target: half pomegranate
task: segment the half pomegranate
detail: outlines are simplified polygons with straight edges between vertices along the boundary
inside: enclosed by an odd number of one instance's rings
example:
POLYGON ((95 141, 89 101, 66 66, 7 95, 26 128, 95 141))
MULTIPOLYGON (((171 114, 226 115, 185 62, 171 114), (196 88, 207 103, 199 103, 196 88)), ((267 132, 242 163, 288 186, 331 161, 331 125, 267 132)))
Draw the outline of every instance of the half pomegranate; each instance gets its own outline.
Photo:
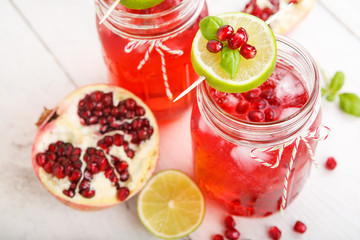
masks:
POLYGON ((96 210, 106 208, 129 199, 141 189, 154 172, 159 156, 159 136, 157 123, 150 109, 137 97, 131 93, 121 88, 105 84, 87 86, 77 90, 61 101, 54 110, 44 112, 38 123, 39 129, 33 145, 32 154, 32 163, 36 174, 46 189, 62 202, 74 208, 84 210, 96 210))

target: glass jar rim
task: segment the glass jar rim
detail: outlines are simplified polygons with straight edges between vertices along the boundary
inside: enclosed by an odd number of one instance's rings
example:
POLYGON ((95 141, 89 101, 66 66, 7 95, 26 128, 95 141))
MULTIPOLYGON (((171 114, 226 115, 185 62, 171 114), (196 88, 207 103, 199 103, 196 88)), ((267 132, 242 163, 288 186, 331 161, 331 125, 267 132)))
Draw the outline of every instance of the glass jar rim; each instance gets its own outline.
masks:
MULTIPOLYGON (((121 15, 122 17, 135 18, 147 19, 156 18, 163 16, 176 11, 180 8, 185 4, 186 4, 190 1, 194 1, 192 0, 184 0, 177 4, 177 5, 160 12, 154 13, 145 14, 137 13, 133 13, 125 11, 122 9, 114 10, 112 13, 121 15)), ((103 3, 105 7, 110 8, 112 4, 106 2, 109 2, 105 0, 98 0, 96 1, 101 2, 103 3)))
MULTIPOLYGON (((309 91, 309 99, 299 110, 284 118, 271 122, 253 122, 240 119, 228 113, 219 106, 211 96, 207 83, 204 81, 197 87, 197 99, 200 112, 207 125, 216 133, 225 139, 236 144, 256 144, 264 146, 274 145, 274 143, 281 144, 299 136, 310 127, 317 117, 320 107, 320 76, 315 62, 307 50, 294 40, 282 35, 275 34, 278 45, 285 44, 295 51, 307 65, 310 73, 314 79, 313 87, 309 91), (258 139, 259 133, 263 139, 258 139)), ((278 47, 278 57, 281 56, 278 47)))
MULTIPOLYGON (((187 29, 199 16, 205 4, 205 0, 183 0, 173 7, 157 13, 144 14, 130 13, 120 9, 112 11, 111 13, 103 23, 106 27, 116 34, 130 39, 139 40, 155 40, 164 38, 175 35, 187 29)), ((111 6, 106 0, 96 0, 96 13, 98 18, 101 19, 111 6)))

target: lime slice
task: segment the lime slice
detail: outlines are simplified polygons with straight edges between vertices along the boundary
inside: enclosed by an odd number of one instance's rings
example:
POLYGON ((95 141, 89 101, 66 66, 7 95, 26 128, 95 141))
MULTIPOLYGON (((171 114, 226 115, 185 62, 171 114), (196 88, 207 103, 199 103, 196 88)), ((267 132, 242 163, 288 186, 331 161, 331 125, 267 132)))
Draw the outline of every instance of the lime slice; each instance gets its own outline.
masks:
POLYGON ((221 57, 221 53, 212 53, 208 51, 206 47, 207 41, 202 35, 199 30, 195 37, 192 46, 191 57, 193 66, 196 72, 201 76, 205 76, 209 85, 218 90, 224 92, 229 92, 233 93, 238 92, 245 92, 257 87, 267 80, 270 76, 274 69, 276 64, 276 54, 277 52, 275 36, 269 27, 265 22, 258 18, 249 14, 243 13, 227 13, 216 16, 223 19, 225 22, 233 27, 235 31, 240 27, 245 28, 249 37, 248 44, 255 46, 257 53, 255 58, 248 60, 244 58, 241 58, 238 74, 232 80, 220 65, 221 57))
POLYGON ((138 10, 150 8, 157 5, 165 0, 121 0, 120 3, 121 4, 126 7, 130 9, 134 9, 138 10))
POLYGON ((139 217, 144 226, 153 234, 158 237, 165 239, 177 239, 188 235, 196 229, 202 222, 205 210, 205 202, 202 193, 190 177, 184 173, 177 170, 164 170, 154 175, 138 196, 137 205, 137 209, 139 217))

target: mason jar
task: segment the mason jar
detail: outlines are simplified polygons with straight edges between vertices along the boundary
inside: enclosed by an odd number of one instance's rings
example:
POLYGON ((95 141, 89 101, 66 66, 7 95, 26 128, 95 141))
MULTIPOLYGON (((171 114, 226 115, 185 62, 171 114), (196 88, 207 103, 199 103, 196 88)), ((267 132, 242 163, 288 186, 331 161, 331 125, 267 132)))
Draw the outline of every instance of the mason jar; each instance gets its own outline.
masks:
POLYGON ((276 36, 277 48, 277 65, 270 78, 258 88, 258 97, 252 99, 256 91, 240 94, 222 93, 213 89, 204 81, 197 87, 197 99, 194 103, 191 119, 191 130, 193 154, 194 174, 197 182, 203 192, 211 198, 215 200, 231 214, 248 217, 264 217, 285 208, 300 192, 309 176, 314 154, 322 127, 321 122, 319 73, 316 64, 308 52, 296 42, 284 36, 276 36), (230 105, 235 103, 236 114, 230 114, 225 108, 230 105), (249 109, 240 108, 236 101, 249 103, 249 109), (272 111, 276 114, 282 114, 272 122, 273 115, 265 115, 272 111), (259 97, 266 100, 259 104, 259 97), (272 90, 273 96, 266 92, 272 90))
POLYGON ((199 77, 192 68, 190 56, 192 41, 199 28, 199 21, 208 14, 207 6, 205 0, 166 0, 155 7, 143 10, 130 10, 119 4, 101 25, 99 21, 109 9, 114 1, 110 0, 95 0, 97 19, 97 28, 101 43, 105 62, 108 69, 110 82, 125 88, 142 98, 155 114, 158 119, 166 119, 175 118, 191 106, 193 102, 195 94, 191 93, 173 104, 173 99, 194 82, 199 77))

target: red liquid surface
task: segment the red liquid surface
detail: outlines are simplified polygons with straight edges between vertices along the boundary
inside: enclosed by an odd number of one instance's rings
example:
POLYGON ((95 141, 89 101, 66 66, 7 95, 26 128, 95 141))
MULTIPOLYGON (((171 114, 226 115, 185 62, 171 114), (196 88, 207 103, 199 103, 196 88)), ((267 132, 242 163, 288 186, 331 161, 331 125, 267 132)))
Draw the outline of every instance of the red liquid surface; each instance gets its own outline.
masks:
MULTIPOLYGON (((103 25, 97 24, 98 32, 102 43, 105 62, 108 68, 111 82, 129 90, 144 100, 153 111, 158 119, 165 119, 174 118, 180 114, 190 106, 193 102, 194 96, 194 91, 175 103, 166 95, 166 88, 164 82, 161 57, 158 51, 154 48, 149 55, 149 57, 141 69, 137 69, 139 64, 145 57, 145 53, 149 48, 150 44, 145 44, 134 49, 129 53, 124 52, 125 47, 130 41, 114 33, 103 25)), ((188 27, 175 37, 163 42, 164 45, 172 50, 179 50, 183 51, 183 55, 176 55, 163 51, 165 60, 166 71, 170 90, 175 98, 199 77, 192 68, 190 55, 192 41, 199 28, 199 21, 208 14, 206 4, 199 17, 188 27)), ((164 2, 155 7, 144 10, 126 10, 134 13, 147 14, 160 12, 170 8, 178 4, 183 0, 165 0, 164 2)), ((159 18, 159 22, 164 22, 164 19, 159 18)))
MULTIPOLYGON (((251 158, 249 153, 253 147, 236 145, 225 140, 212 131, 201 117, 197 104, 195 103, 192 114, 191 126, 193 145, 195 176, 200 187, 207 195, 219 202, 226 208, 229 213, 242 216, 255 217, 267 216, 280 209, 286 172, 289 166, 290 158, 294 143, 285 148, 278 167, 272 169, 262 165, 251 158)), ((210 93, 219 106, 229 113, 243 120, 261 122, 270 122, 285 118, 297 111, 305 104, 309 97, 307 90, 300 76, 290 67, 279 63, 271 77, 262 85, 258 88, 245 93, 238 94, 222 93, 210 88, 210 93)), ((311 169, 311 162, 309 153, 304 143, 300 142, 299 147, 289 180, 287 204, 295 197, 303 187, 311 169)), ((269 163, 275 163, 278 151, 266 153, 258 153, 257 156, 269 163)), ((309 130, 314 130, 321 123, 320 114, 309 130)), ((313 151, 315 148, 314 141, 309 141, 313 151)))

